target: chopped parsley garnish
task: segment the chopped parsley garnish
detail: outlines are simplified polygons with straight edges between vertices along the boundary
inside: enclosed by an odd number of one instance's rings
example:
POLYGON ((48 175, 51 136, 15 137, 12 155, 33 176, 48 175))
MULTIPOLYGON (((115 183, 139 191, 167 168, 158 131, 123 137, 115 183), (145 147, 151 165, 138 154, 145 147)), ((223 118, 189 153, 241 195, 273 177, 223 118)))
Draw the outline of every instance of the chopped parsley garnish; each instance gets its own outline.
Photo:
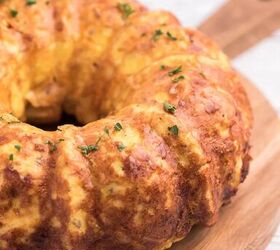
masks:
POLYGON ((56 144, 48 140, 49 141, 46 141, 45 145, 46 143, 49 147, 50 152, 52 153, 57 150, 57 148, 56 144))
POLYGON ((161 65, 160 68, 160 70, 165 70, 166 68, 166 66, 165 65, 161 65))
POLYGON ((163 107, 164 105, 164 110, 169 113, 174 114, 176 110, 176 107, 173 105, 169 103, 165 102, 164 101, 163 107))
POLYGON ((109 134, 109 129, 110 128, 106 127, 105 126, 104 131, 108 136, 109 134))
POLYGON ((80 146, 78 147, 81 151, 82 154, 86 156, 87 155, 92 152, 95 152, 99 150, 99 146, 98 145, 102 139, 103 136, 100 136, 97 140, 95 144, 94 145, 80 146))
POLYGON ((158 41, 160 37, 164 34, 162 31, 163 30, 158 29, 156 31, 155 29, 152 39, 154 41, 158 41))
POLYGON ((49 145, 50 152, 52 153, 56 151, 57 149, 57 145, 61 142, 65 141, 65 139, 61 138, 57 141, 59 142, 55 142, 55 143, 48 140, 45 144, 49 145))
POLYGON ((126 148, 123 143, 120 143, 117 147, 119 151, 120 152, 121 152, 126 148))
POLYGON ((15 148, 19 153, 21 149, 21 146, 19 145, 14 145, 15 148))
POLYGON ((18 15, 18 11, 14 9, 10 9, 10 13, 11 17, 16 17, 18 15))
POLYGON ((37 0, 26 0, 26 4, 29 5, 33 5, 37 3, 37 0))
POLYGON ((12 161, 14 160, 14 155, 12 154, 9 155, 9 160, 12 161))
POLYGON ((118 7, 118 9, 122 12, 123 18, 123 19, 127 19, 129 16, 135 12, 135 10, 133 10, 133 9, 129 4, 125 3, 119 3, 117 7, 118 7))
POLYGON ((122 126, 119 122, 117 123, 116 123, 114 127, 115 131, 120 131, 124 128, 122 126))
POLYGON ((90 145, 86 146, 82 146, 78 147, 81 151, 82 154, 84 155, 88 155, 89 153, 98 151, 98 145, 90 145))
POLYGON ((172 40, 173 41, 179 40, 177 38, 173 36, 170 32, 167 32, 166 34, 168 39, 172 40))
POLYGON ((182 66, 180 66, 168 72, 168 75, 171 77, 177 74, 182 72, 182 66))
POLYGON ((175 125, 171 127, 168 127, 168 129, 173 135, 178 136, 179 133, 179 129, 177 125, 175 125))
POLYGON ((172 81, 173 83, 177 83, 185 79, 185 77, 186 76, 182 75, 178 77, 173 79, 172 81))

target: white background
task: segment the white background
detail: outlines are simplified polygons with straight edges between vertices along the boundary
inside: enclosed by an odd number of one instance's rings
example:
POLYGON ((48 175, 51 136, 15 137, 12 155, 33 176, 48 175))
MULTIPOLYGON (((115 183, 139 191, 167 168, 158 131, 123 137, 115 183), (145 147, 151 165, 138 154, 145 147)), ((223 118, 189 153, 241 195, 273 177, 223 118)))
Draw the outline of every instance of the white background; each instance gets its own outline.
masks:
MULTIPOLYGON (((236 58, 233 62, 235 67, 252 81, 257 86, 270 101, 280 115, 280 28, 279 31, 275 32, 272 36, 264 40, 257 45, 236 58)), ((171 11, 179 18, 183 25, 191 27, 196 27, 206 18, 214 12, 227 1, 225 0, 149 0, 139 0, 151 9, 163 9, 171 11)), ((280 226, 267 249, 268 250, 280 250, 280 226)))

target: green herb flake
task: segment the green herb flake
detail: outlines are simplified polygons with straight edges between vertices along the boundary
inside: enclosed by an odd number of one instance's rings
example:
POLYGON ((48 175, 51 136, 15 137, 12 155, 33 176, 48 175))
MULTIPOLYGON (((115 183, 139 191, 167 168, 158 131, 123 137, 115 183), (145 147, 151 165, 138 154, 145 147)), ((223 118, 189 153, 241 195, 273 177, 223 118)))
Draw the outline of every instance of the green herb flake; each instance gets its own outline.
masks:
POLYGON ((176 110, 176 107, 173 105, 167 102, 164 102, 163 106, 165 111, 169 113, 174 114, 176 110))
POLYGON ((114 127, 115 131, 120 131, 124 128, 122 126, 119 122, 117 123, 116 123, 114 127))
POLYGON ((173 79, 172 81, 173 83, 177 83, 185 79, 185 77, 186 76, 182 75, 178 77, 173 79))
POLYGON ((107 127, 104 128, 104 134, 105 132, 108 136, 109 134, 109 128, 107 127))
POLYGON ((166 33, 168 39, 173 40, 171 41, 176 41, 179 40, 175 37, 169 32, 166 33))
POLYGON ((160 68, 160 70, 165 70, 166 68, 166 66, 165 65, 161 65, 160 68))
POLYGON ((168 75, 171 77, 182 72, 182 66, 180 66, 168 72, 168 75))
POLYGON ((173 125, 175 126, 168 127, 168 129, 173 135, 178 136, 179 132, 179 129, 177 125, 173 125))
POLYGON ((126 148, 123 143, 120 143, 117 147, 119 152, 121 152, 126 148))
POLYGON ((18 14, 18 11, 14 9, 10 9, 10 13, 11 17, 15 18, 18 14))
POLYGON ((126 19, 136 11, 134 10, 133 9, 129 4, 125 3, 119 3, 117 7, 118 7, 119 11, 121 11, 122 15, 123 15, 123 19, 126 19))
POLYGON ((26 4, 30 6, 31 5, 33 5, 37 3, 37 0, 26 0, 26 4))
POLYGON ((45 142, 45 145, 46 143, 49 147, 50 152, 52 153, 56 151, 57 149, 57 148, 56 144, 48 140, 48 141, 45 142))
POLYGON ((152 38, 152 40, 156 42, 157 41, 158 41, 160 37, 164 34, 162 31, 163 30, 158 29, 154 31, 152 38))
POLYGON ((62 142, 66 140, 62 138, 61 138, 60 137, 59 142, 62 142))
POLYGON ((77 147, 82 151, 80 152, 84 155, 88 155, 89 153, 98 151, 98 149, 99 149, 97 145, 86 145, 88 146, 83 146, 77 147))
POLYGON ((10 154, 8 159, 10 160, 8 161, 13 161, 14 159, 14 155, 12 154, 10 154))
POLYGON ((15 149, 19 152, 21 151, 21 146, 19 145, 14 145, 15 149))

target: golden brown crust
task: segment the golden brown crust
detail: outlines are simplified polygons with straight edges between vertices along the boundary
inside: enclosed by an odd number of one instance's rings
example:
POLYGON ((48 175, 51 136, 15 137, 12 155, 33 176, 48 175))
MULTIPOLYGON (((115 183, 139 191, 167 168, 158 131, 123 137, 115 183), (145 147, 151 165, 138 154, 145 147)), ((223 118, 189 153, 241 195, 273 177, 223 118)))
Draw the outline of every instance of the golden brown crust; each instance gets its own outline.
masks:
POLYGON ((252 124, 252 112, 240 79, 232 68, 227 58, 214 43, 198 31, 182 28, 174 16, 167 12, 150 12, 133 0, 126 0, 121 7, 118 0, 80 0, 40 1, 30 6, 24 1, 12 0, 0 3, 0 224, 0 249, 103 249, 167 249, 174 242, 184 238, 195 224, 211 225, 216 221, 220 207, 229 202, 248 173, 250 157, 249 137, 252 124), (46 132, 18 121, 15 117, 44 123, 58 119, 62 110, 75 115, 82 122, 86 123, 104 117, 83 127, 65 126, 54 132, 46 132), (18 10, 16 18, 11 16, 10 9, 18 10))

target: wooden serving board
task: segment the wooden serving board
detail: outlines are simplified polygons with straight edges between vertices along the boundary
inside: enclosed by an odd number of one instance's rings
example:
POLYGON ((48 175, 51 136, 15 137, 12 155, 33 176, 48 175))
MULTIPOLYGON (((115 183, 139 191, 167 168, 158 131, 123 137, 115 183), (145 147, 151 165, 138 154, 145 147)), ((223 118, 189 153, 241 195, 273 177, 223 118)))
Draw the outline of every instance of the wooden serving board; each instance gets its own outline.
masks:
MULTIPOLYGON (((250 173, 245 182, 240 187, 237 195, 232 199, 232 203, 222 208, 220 214, 217 224, 209 228, 198 226, 193 229, 186 239, 175 244, 171 250, 205 249, 210 250, 254 250, 265 249, 272 237, 280 221, 280 123, 276 112, 254 85, 244 78, 245 82, 245 87, 249 96, 254 113, 254 126, 251 144, 253 145, 252 152, 253 160, 251 164, 250 173)), ((248 48, 280 26, 280 21, 278 17, 274 21, 269 17, 277 12, 280 18, 280 1, 233 0, 228 2, 225 6, 211 17, 201 26, 201 30, 206 33, 215 38, 228 54, 233 57, 246 48, 248 48), (258 16, 263 22, 256 33, 255 27, 252 23, 253 17, 250 16, 250 8, 254 10, 262 8, 264 8, 264 12, 258 13, 258 16), (238 21, 233 24, 244 28, 237 27, 230 30, 223 30, 232 26, 231 22, 235 20, 238 15, 238 21), (222 18, 232 21, 222 25, 220 25, 222 18), (264 4, 271 2, 270 6, 264 4), (245 13, 244 10, 246 4, 245 13)))
POLYGON ((274 31, 280 27, 280 0, 231 0, 218 11, 208 19, 200 26, 200 30, 214 38, 223 48, 227 55, 234 57, 246 50, 262 39, 271 35, 274 31))

